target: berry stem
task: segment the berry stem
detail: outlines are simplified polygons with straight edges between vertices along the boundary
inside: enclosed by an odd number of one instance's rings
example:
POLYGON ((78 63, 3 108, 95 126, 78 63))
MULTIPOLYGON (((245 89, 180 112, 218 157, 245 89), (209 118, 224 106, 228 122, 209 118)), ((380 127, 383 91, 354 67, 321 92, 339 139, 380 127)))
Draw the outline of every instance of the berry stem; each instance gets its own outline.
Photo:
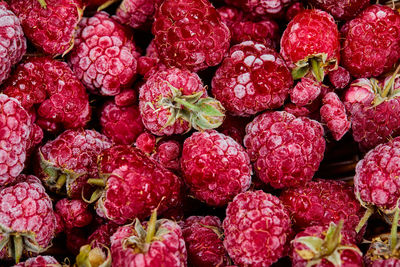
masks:
POLYGON ((324 78, 324 74, 322 69, 320 65, 321 65, 320 62, 315 59, 310 59, 311 65, 312 67, 312 71, 314 75, 318 82, 322 82, 324 78))
POLYGON ((62 188, 65 183, 67 179, 67 175, 65 174, 61 174, 58 178, 56 183, 56 187, 59 191, 62 188))
POLYGON ((397 75, 400 69, 400 64, 396 69, 388 83, 386 85, 383 92, 382 92, 381 96, 384 98, 388 96, 389 92, 392 93, 393 91, 393 85, 397 75))
POLYGON ((87 183, 91 185, 93 185, 101 187, 105 187, 106 184, 105 183, 103 179, 99 178, 91 178, 87 180, 87 183))
POLYGON ((182 105, 186 108, 190 110, 190 111, 194 111, 196 112, 200 111, 200 108, 194 104, 192 104, 178 97, 177 97, 173 99, 175 100, 174 101, 182 105))
POLYGON ((37 0, 41 6, 42 8, 46 9, 47 8, 47 4, 45 0, 37 0))
POLYGON ((16 234, 15 236, 14 234, 13 241, 14 251, 14 255, 13 255, 16 262, 17 263, 19 263, 21 257, 23 252, 23 241, 22 237, 18 234, 16 234))
POLYGON ((157 209, 154 209, 153 213, 152 213, 149 221, 147 227, 147 232, 145 242, 149 244, 152 241, 156 231, 157 212, 157 209))
POLYGON ((367 208, 367 209, 363 216, 359 222, 356 228, 355 229, 356 233, 359 233, 362 228, 366 223, 371 215, 374 213, 374 209, 372 208, 367 208))
POLYGON ((399 216, 399 211, 400 211, 399 207, 396 207, 395 213, 393 218, 391 230, 390 244, 390 248, 392 252, 393 254, 396 248, 397 242, 397 232, 399 216))

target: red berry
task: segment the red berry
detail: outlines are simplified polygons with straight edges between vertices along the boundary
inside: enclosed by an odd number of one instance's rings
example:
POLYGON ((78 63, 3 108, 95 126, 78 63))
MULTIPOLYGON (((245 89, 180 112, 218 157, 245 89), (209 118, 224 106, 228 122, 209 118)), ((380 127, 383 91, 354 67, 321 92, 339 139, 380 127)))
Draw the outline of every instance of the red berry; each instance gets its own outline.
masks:
POLYGON ((92 215, 88 208, 88 204, 81 200, 70 200, 65 198, 58 201, 56 205, 56 211, 62 219, 66 228, 69 229, 76 227, 76 228, 80 228, 85 226, 89 224, 92 220, 92 215))
POLYGON ((322 83, 318 82, 311 78, 305 77, 303 77, 290 92, 291 99, 291 103, 292 102, 298 106, 305 106, 312 103, 320 94, 321 93, 321 89, 322 83))
POLYGON ((160 4, 164 0, 123 0, 116 12, 116 16, 117 20, 123 24, 129 25, 133 28, 145 28, 150 27, 153 21, 155 12, 160 4))
POLYGON ((370 1, 366 0, 313 0, 309 0, 309 4, 316 8, 322 9, 328 12, 332 15, 338 20, 348 20, 352 19, 359 13, 364 9, 369 6, 370 1))

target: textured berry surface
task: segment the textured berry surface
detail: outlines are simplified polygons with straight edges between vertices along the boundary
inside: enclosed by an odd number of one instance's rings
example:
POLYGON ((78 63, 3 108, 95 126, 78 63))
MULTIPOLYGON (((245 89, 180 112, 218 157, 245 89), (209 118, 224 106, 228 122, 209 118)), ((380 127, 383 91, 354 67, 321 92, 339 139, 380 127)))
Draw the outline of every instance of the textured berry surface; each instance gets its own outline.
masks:
POLYGON ((139 236, 132 225, 125 226, 121 227, 115 232, 111 238, 111 252, 113 260, 113 264, 117 266, 146 267, 160 266, 169 267, 186 267, 187 255, 184 238, 183 240, 182 231, 178 224, 169 220, 159 220, 159 228, 167 230, 159 238, 150 242, 145 252, 140 252, 134 245, 130 246, 126 246, 126 240, 132 237, 139 236), (128 261, 129 265, 125 265, 128 261))
POLYGON ((205 69, 208 67, 218 65, 222 60, 229 47, 230 40, 231 36, 228 28, 222 21, 220 16, 217 11, 208 0, 165 0, 156 13, 152 31, 155 37, 155 44, 160 54, 161 60, 168 66, 173 66, 182 68, 186 68, 192 71, 197 71, 205 69))
POLYGON ((291 102, 297 105, 298 106, 304 106, 308 104, 310 104, 320 95, 321 91, 321 83, 317 82, 313 79, 311 78, 303 77, 294 87, 290 92, 291 102))
POLYGON ((180 90, 183 95, 191 95, 200 92, 204 92, 202 97, 207 97, 207 92, 198 75, 189 71, 172 68, 167 70, 158 72, 151 76, 140 89, 139 104, 141 114, 143 123, 147 130, 156 135, 164 135, 181 134, 187 132, 190 128, 189 122, 180 117, 171 125, 166 125, 170 117, 174 115, 168 107, 161 104, 159 99, 166 98, 172 98, 172 93, 170 85, 180 90))
POLYGON ((234 263, 240 266, 268 266, 275 262, 284 255, 285 246, 287 245, 291 224, 289 216, 283 205, 278 198, 270 194, 259 191, 253 192, 249 191, 238 195, 234 199, 228 206, 226 212, 226 217, 223 222, 224 236, 225 234, 224 245, 234 263))
POLYGON ((373 76, 378 76, 391 68, 397 61, 400 57, 400 14, 389 7, 378 5, 372 5, 366 9, 354 19, 345 24, 341 30, 344 40, 341 51, 342 55, 342 64, 354 77, 365 78, 373 76))
POLYGON ((115 100, 106 103, 103 107, 101 114, 100 123, 102 127, 102 133, 106 136, 112 141, 117 144, 133 144, 136 140, 139 135, 144 131, 144 127, 141 118, 139 109, 137 105, 121 106, 117 105, 115 100))
POLYGON ((0 28, 0 84, 8 77, 11 71, 11 67, 20 61, 25 53, 27 48, 26 41, 20 22, 14 13, 10 10, 8 5, 4 2, 0 2, 0 21, 2 21, 0 28))
POLYGON ((81 200, 70 200, 65 198, 58 201, 55 207, 57 212, 61 217, 64 223, 65 227, 70 229, 76 227, 83 227, 89 224, 92 220, 92 215, 89 210, 88 204, 81 200))
POLYGON ((19 101, 4 94, 0 94, 0 109, 1 113, 0 118, 0 185, 4 185, 9 183, 23 171, 26 158, 26 152, 29 147, 32 128, 31 118, 25 109, 20 105, 19 101))
POLYGON ((32 108, 37 109, 37 116, 36 121, 43 129, 48 130, 63 128, 67 129, 84 127, 90 119, 91 111, 89 104, 88 95, 84 87, 65 62, 61 62, 48 57, 33 57, 26 60, 18 66, 4 86, 4 93, 19 100, 24 108, 28 110, 32 108), (45 127, 49 125, 52 127, 45 127))
POLYGON ((366 0, 338 0, 340 1, 334 0, 311 0, 307 2, 312 5, 315 9, 316 8, 322 9, 331 14, 335 19, 340 20, 348 20, 352 19, 365 8, 369 5, 370 1, 366 0))
POLYGON ((152 210, 157 207, 160 214, 169 208, 179 205, 181 198, 181 190, 182 182, 178 177, 155 162, 139 150, 135 148, 127 146, 115 146, 102 152, 100 159, 101 172, 105 174, 112 174, 107 178, 105 190, 96 205, 96 210, 99 216, 109 219, 119 224, 123 224, 136 218, 137 217, 143 219, 149 216, 152 210))
POLYGON ((400 182, 398 178, 400 175, 400 137, 397 137, 385 144, 379 145, 367 153, 363 160, 359 161, 356 167, 356 173, 354 177, 355 195, 366 205, 370 205, 375 206, 384 211, 394 209, 396 206, 400 197, 400 182))
POLYGON ((316 121, 301 117, 297 118, 292 114, 282 111, 266 112, 256 117, 246 128, 246 135, 244 139, 244 144, 252 162, 256 173, 261 180, 275 188, 291 187, 295 187, 300 185, 307 181, 311 180, 313 176, 324 156, 325 144, 323 127, 316 121))
POLYGON ((182 151, 182 145, 180 142, 173 140, 167 140, 165 141, 161 141, 161 142, 157 144, 157 147, 155 152, 152 156, 152 158, 158 162, 164 167, 172 171, 180 171, 180 159, 182 151))
POLYGON ((229 56, 225 58, 222 64, 216 73, 212 81, 212 93, 231 114, 239 116, 248 116, 267 109, 273 109, 282 106, 286 98, 293 83, 289 70, 279 54, 263 45, 249 41, 233 46, 230 50, 229 56))
POLYGON ((290 66, 292 68, 304 67, 307 62, 314 57, 319 57, 321 66, 324 72, 328 72, 337 67, 339 61, 340 53, 339 32, 333 17, 329 14, 323 11, 316 9, 305 10, 294 17, 290 22, 284 32, 281 39, 281 48, 280 52, 283 57, 290 66))
POLYGON ((349 72, 344 68, 340 66, 335 70, 330 72, 328 76, 331 83, 336 89, 343 89, 347 87, 351 81, 351 76, 349 72))
POLYGON ((13 266, 14 267, 42 267, 57 266, 61 266, 57 260, 54 257, 50 256, 39 256, 31 258, 30 258, 27 260, 18 264, 13 266))
POLYGON ((323 104, 320 110, 321 117, 323 122, 327 125, 328 129, 331 131, 332 135, 335 140, 340 140, 346 132, 350 129, 351 125, 346 113, 346 109, 344 105, 334 91, 326 94, 322 100, 323 104))
POLYGON ((107 222, 105 223, 100 225, 88 238, 88 242, 92 244, 93 247, 102 247, 102 245, 104 245, 108 247, 110 247, 111 243, 110 239, 111 237, 118 228, 119 226, 116 224, 112 222, 107 222))
POLYGON ((164 0, 123 0, 116 12, 116 16, 118 21, 124 24, 126 24, 134 28, 138 28, 149 27, 153 21, 155 12, 160 4, 164 0))
POLYGON ((35 169, 38 176, 45 184, 51 190, 62 193, 66 193, 69 197, 81 198, 82 189, 88 178, 98 177, 97 170, 97 156, 105 149, 111 147, 111 142, 103 135, 93 130, 67 130, 60 135, 54 140, 48 142, 38 149, 38 157, 40 162, 35 169), (65 185, 61 182, 60 188, 56 183, 64 178, 65 185))
POLYGON ((153 154, 156 148, 156 136, 146 131, 141 134, 138 137, 136 141, 135 146, 143 152, 147 154, 153 154))
POLYGON ((195 267, 220 266, 226 266, 230 261, 226 251, 223 245, 222 236, 223 232, 220 219, 215 216, 191 216, 184 221, 183 228, 183 237, 184 237, 188 254, 188 265, 195 267))
POLYGON ((12 10, 18 17, 21 22, 24 32, 27 37, 34 45, 45 53, 53 56, 58 55, 63 55, 69 52, 73 45, 75 32, 77 25, 81 19, 83 11, 81 1, 77 0, 46 0, 47 8, 42 8, 38 0, 13 0, 9 2, 12 10))
POLYGON ((69 63, 76 75, 89 90, 94 94, 109 95, 117 95, 120 91, 122 87, 128 87, 134 80, 137 69, 137 60, 140 55, 137 51, 130 35, 124 27, 112 18, 105 12, 98 12, 93 17, 87 18, 83 18, 79 24, 75 39, 75 45, 69 57, 69 63))
MULTIPOLYGON (((291 258, 293 267, 307 267, 305 266, 322 267, 347 266, 364 266, 363 263, 362 253, 359 249, 343 231, 341 233, 340 242, 335 246, 344 246, 344 248, 337 251, 337 257, 334 258, 332 254, 323 255, 323 251, 320 259, 313 250, 301 241, 302 238, 311 237, 315 237, 324 240, 327 234, 328 226, 312 226, 297 234, 291 243, 291 258), (311 255, 316 257, 316 263, 312 264, 312 261, 306 259, 311 255)), ((315 247, 321 251, 325 248, 321 246, 315 247)))
POLYGON ((224 0, 228 4, 233 5, 243 10, 254 18, 262 19, 263 18, 274 17, 278 17, 282 16, 284 11, 284 7, 288 5, 292 0, 224 0))
POLYGON ((209 205, 216 206, 221 206, 225 205, 230 201, 239 193, 246 191, 250 187, 252 170, 249 157, 244 148, 230 137, 224 135, 213 130, 204 132, 196 132, 184 141, 181 163, 182 167, 183 177, 191 192, 195 197, 209 205))
MULTIPOLYGON (((344 102, 350 117, 353 137, 355 141, 359 143, 361 150, 366 151, 373 148, 377 145, 386 142, 390 137, 394 137, 400 134, 400 99, 397 95, 383 97, 381 103, 376 101, 380 99, 380 94, 376 91, 376 87, 372 80, 364 79, 356 79, 350 86, 345 95, 344 102)), ((400 78, 397 78, 393 89, 400 89, 400 78)), ((391 78, 389 76, 386 81, 391 78)))
MULTIPOLYGON (((56 224, 56 218, 54 214, 53 207, 50 197, 48 196, 40 182, 35 176, 30 176, 20 175, 15 182, 15 183, 7 187, 3 187, 0 192, 0 224, 11 229, 12 232, 26 233, 33 232, 36 243, 42 249, 46 248, 50 243, 54 236, 56 224)), ((8 258, 8 248, 7 244, 0 252, 0 258, 8 258)), ((6 238, 6 233, 2 231, 0 234, 1 238, 6 238)), ((26 249, 23 253, 27 253, 26 249)))
POLYGON ((299 229, 304 229, 310 226, 327 226, 332 222, 337 223, 341 220, 344 220, 344 224, 343 229, 352 233, 353 238, 355 234, 354 230, 363 215, 365 211, 360 205, 353 192, 353 187, 346 184, 345 182, 339 181, 316 179, 317 180, 308 182, 296 188, 291 188, 282 192, 280 199, 289 212, 293 222, 294 228, 299 229))

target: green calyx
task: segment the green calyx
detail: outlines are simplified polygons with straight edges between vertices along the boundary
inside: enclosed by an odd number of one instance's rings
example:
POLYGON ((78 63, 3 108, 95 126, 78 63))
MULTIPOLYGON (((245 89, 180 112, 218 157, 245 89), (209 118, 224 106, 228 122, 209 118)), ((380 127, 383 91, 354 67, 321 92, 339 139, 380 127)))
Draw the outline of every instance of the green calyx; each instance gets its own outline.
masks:
POLYGON ((47 8, 47 4, 45 0, 37 0, 41 6, 42 8, 46 9, 47 8))
POLYGON ((102 195, 106 186, 106 181, 108 177, 103 177, 105 178, 91 178, 87 180, 87 183, 88 185, 96 187, 95 191, 91 194, 90 199, 87 199, 85 198, 83 190, 82 191, 82 198, 86 203, 91 204, 97 201, 102 195))
POLYGON ((380 85, 379 84, 378 80, 377 80, 373 78, 370 79, 371 85, 375 95, 374 103, 373 104, 373 108, 386 101, 400 96, 400 88, 395 88, 395 80, 400 77, 399 70, 400 72, 400 65, 399 65, 391 76, 390 79, 386 79, 382 86, 380 85))
POLYGON ((309 249, 299 250, 295 251, 305 260, 307 260, 307 266, 312 266, 320 263, 324 259, 330 262, 335 266, 341 266, 341 251, 350 249, 362 255, 361 251, 355 246, 350 246, 342 245, 341 242, 342 239, 341 230, 343 226, 343 220, 341 220, 338 225, 331 223, 325 235, 324 239, 318 237, 312 236, 308 236, 300 237, 294 241, 305 245, 309 249))
MULTIPOLYGON (((182 119, 189 122, 189 131, 192 126, 197 130, 204 130, 217 128, 221 125, 225 117, 225 109, 219 101, 210 97, 202 98, 204 93, 200 92, 190 95, 182 95, 182 91, 176 88, 167 82, 169 87, 171 90, 171 96, 162 98, 157 102, 157 106, 169 110, 171 115, 169 117, 164 127, 164 128, 174 124, 177 120, 182 119)), ((152 103, 147 103, 155 112, 158 111, 154 107, 152 103)))
POLYGON ((148 220, 146 231, 143 227, 138 218, 136 218, 135 222, 134 227, 136 234, 125 239, 123 245, 124 249, 127 249, 128 247, 133 248, 136 253, 145 253, 149 250, 151 243, 158 240, 162 240, 162 236, 168 233, 169 231, 168 229, 161 227, 163 220, 157 220, 157 210, 155 209, 152 214, 149 221, 148 220))
POLYGON ((108 251, 106 255, 101 248, 97 247, 92 248, 92 246, 88 244, 89 245, 85 245, 80 248, 80 252, 77 256, 76 258, 76 262, 75 266, 78 267, 110 267, 112 266, 112 262, 111 255, 109 248, 108 248, 104 246, 104 248, 108 251))
POLYGON ((101 11, 105 9, 111 5, 119 1, 120 0, 108 0, 98 7, 97 11, 101 11))
POLYGON ((46 175, 45 182, 47 186, 50 190, 61 194, 65 194, 69 195, 71 185, 75 180, 81 176, 87 174, 85 173, 79 174, 74 172, 74 171, 62 168, 56 166, 52 163, 46 160, 39 149, 40 161, 40 166, 44 174, 46 175))
POLYGON ((294 80, 300 79, 308 74, 310 71, 318 82, 322 82, 324 79, 326 69, 333 70, 337 68, 338 64, 336 59, 334 59, 327 61, 327 54, 321 53, 323 54, 316 54, 299 61, 295 64, 296 66, 292 71, 292 76, 294 80))
POLYGON ((31 231, 24 231, 22 232, 16 231, 0 223, 0 235, 2 238, 0 242, 0 251, 7 247, 9 257, 14 259, 16 263, 19 263, 21 257, 24 251, 32 252, 37 254, 43 252, 48 248, 43 248, 37 243, 36 238, 36 234, 31 231))

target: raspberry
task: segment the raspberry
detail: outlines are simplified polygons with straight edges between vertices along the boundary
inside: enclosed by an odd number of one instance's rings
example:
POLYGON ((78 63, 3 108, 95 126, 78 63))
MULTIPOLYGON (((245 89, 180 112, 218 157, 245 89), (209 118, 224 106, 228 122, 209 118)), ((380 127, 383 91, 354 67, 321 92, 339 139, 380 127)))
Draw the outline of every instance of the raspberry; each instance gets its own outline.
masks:
POLYGON ((88 204, 81 200, 70 200, 65 198, 58 201, 56 205, 56 211, 61 217, 63 221, 66 228, 69 229, 76 227, 79 228, 83 227, 89 224, 92 220, 92 215, 88 209, 88 204))
POLYGON ((216 10, 208 0, 165 0, 156 13, 152 29, 152 32, 155 37, 155 45, 160 54, 160 58, 167 66, 172 67, 185 68, 195 72, 205 69, 209 67, 218 65, 222 60, 229 47, 230 39, 230 32, 228 28, 222 21, 220 16, 216 10))
POLYGON ((336 89, 342 89, 346 88, 349 84, 351 80, 351 76, 349 72, 344 68, 340 66, 335 70, 330 72, 328 76, 331 83, 336 89))
POLYGON ((155 152, 152 156, 153 159, 160 163, 163 167, 172 171, 180 171, 180 159, 182 148, 182 144, 174 140, 165 140, 167 141, 162 141, 158 144, 155 152))
POLYGON ((311 78, 303 77, 290 92, 291 100, 293 103, 299 106, 304 106, 310 104, 320 95, 321 91, 321 83, 317 82, 311 78))
POLYGON ((216 73, 212 81, 212 93, 232 115, 241 116, 249 116, 265 110, 278 108, 283 105, 286 98, 293 83, 289 70, 279 54, 263 45, 248 41, 232 47, 230 50, 229 56, 225 58, 222 64, 216 73))
POLYGON ((136 141, 136 147, 146 154, 151 154, 155 151, 156 147, 156 137, 150 133, 148 132, 143 132, 143 133, 139 135, 136 141))
POLYGON ((137 61, 140 55, 136 50, 135 44, 132 41, 132 37, 128 34, 126 29, 105 12, 98 12, 92 17, 82 19, 79 25, 75 39, 75 45, 69 57, 69 64, 76 75, 89 90, 91 93, 105 95, 117 95, 123 87, 129 87, 134 80, 137 70, 137 61))
POLYGON ((284 11, 284 7, 288 5, 292 0, 225 0, 226 3, 238 7, 248 13, 252 17, 256 19, 262 19, 270 17, 274 17, 278 18, 282 16, 284 11))
POLYGON ((288 235, 291 230, 289 215, 278 198, 270 194, 259 191, 251 192, 250 191, 237 195, 234 199, 228 206, 226 212, 226 217, 223 222, 223 225, 225 238, 223 243, 234 263, 240 266, 268 266, 275 262, 280 258, 284 256, 284 251, 289 240, 288 235))
POLYGON ((119 22, 123 24, 127 24, 133 28, 146 28, 150 27, 150 26, 153 21, 155 12, 162 1, 163 0, 123 0, 116 12, 116 17, 119 22))
POLYGON ((348 20, 352 19, 359 13, 364 9, 369 6, 370 1, 366 0, 338 0, 340 1, 334 0, 312 0, 308 2, 315 8, 323 9, 328 12, 334 16, 336 20, 348 20))
POLYGON ((13 266, 14 267, 38 267, 57 266, 61 266, 60 264, 54 257, 50 256, 39 256, 31 258, 30 258, 27 260, 18 264, 13 266))
POLYGON ((298 186, 307 181, 311 180, 313 176, 324 156, 325 142, 323 128, 319 122, 302 117, 297 118, 292 114, 282 111, 267 112, 258 116, 250 123, 246 127, 246 135, 244 139, 244 144, 252 162, 257 175, 264 183, 269 184, 274 188, 293 187, 298 186))

